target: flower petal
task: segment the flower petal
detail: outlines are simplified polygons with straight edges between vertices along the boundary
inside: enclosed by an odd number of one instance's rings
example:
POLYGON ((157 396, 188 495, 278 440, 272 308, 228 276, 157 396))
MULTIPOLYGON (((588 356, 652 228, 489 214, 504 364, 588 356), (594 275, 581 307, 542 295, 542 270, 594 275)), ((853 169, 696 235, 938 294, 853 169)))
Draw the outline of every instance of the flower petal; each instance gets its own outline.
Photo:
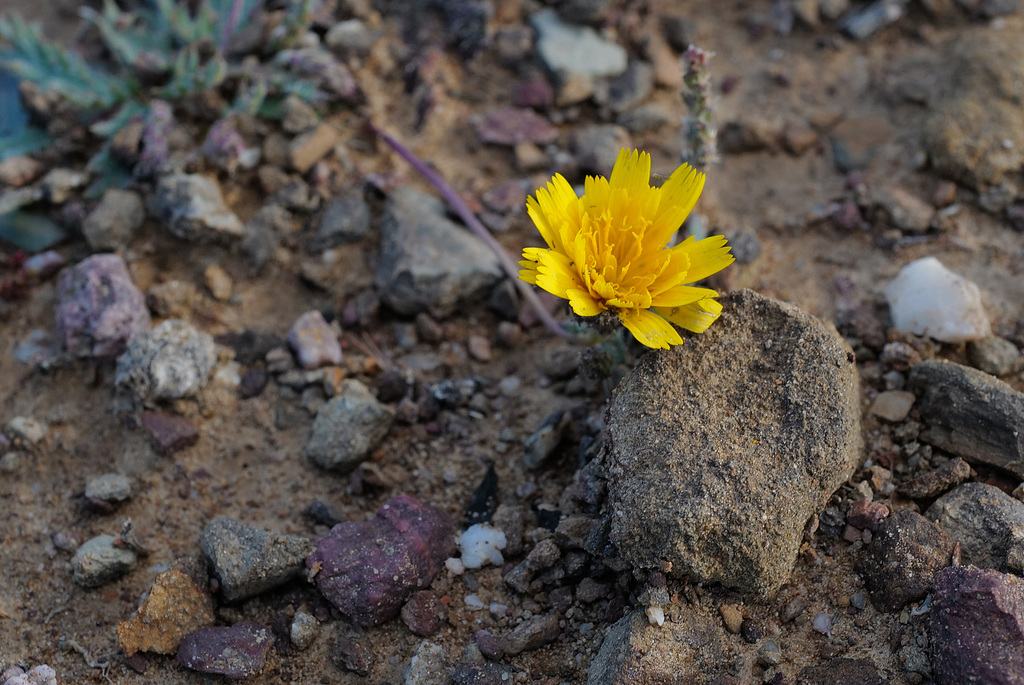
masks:
POLYGON ((690 263, 685 282, 692 283, 700 281, 732 264, 736 260, 730 253, 731 248, 727 243, 727 238, 715 235, 698 241, 691 236, 671 250, 676 251, 684 251, 689 255, 690 263))
POLYGON ((649 310, 626 310, 619 313, 619 317, 624 326, 630 331, 639 342, 649 347, 659 349, 667 349, 673 345, 677 345, 683 342, 681 337, 668 321, 649 310))
POLYGON ((699 300, 706 298, 714 298, 718 296, 717 291, 705 288, 701 288, 683 285, 672 288, 654 297, 651 302, 653 306, 672 308, 690 304, 699 300))
POLYGON ((660 246, 664 246, 675 232, 679 229, 695 205, 704 187, 706 178, 704 174, 697 171, 688 165, 682 164, 661 187, 661 199, 657 213, 652 219, 652 225, 648 232, 651 241, 660 246))
POLYGON ((573 269, 568 257, 561 253, 553 250, 541 250, 534 253, 537 258, 536 276, 534 282, 539 287, 563 299, 568 299, 568 289, 583 289, 583 283, 577 271, 573 269))
POLYGON ((693 303, 677 307, 654 307, 655 311, 669 321, 678 326, 695 333, 702 333, 719 317, 722 311, 722 305, 714 298, 704 298, 693 303))
POLYGON ((567 293, 570 305, 576 314, 584 317, 595 316, 606 310, 605 307, 601 306, 591 295, 588 291, 581 289, 569 289, 567 293))
POLYGON ((610 186, 614 189, 625 189, 630 197, 635 198, 640 197, 642 191, 647 191, 650 187, 651 158, 649 153, 622 148, 619 152, 610 177, 610 186))

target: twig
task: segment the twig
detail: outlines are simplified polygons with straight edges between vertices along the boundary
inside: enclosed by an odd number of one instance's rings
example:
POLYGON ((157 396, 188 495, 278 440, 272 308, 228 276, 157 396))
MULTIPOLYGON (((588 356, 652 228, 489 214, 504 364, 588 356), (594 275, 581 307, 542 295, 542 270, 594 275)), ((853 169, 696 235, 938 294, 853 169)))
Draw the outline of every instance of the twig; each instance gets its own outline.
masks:
POLYGON ((570 338, 575 337, 561 325, 544 306, 536 294, 527 283, 518 278, 518 267, 502 246, 492 236, 460 197, 439 174, 398 141, 378 128, 371 121, 368 126, 380 138, 390 146, 433 185, 437 189, 448 204, 478 238, 479 237, 498 258, 503 268, 528 304, 533 307, 539 319, 547 328, 560 337, 570 338))

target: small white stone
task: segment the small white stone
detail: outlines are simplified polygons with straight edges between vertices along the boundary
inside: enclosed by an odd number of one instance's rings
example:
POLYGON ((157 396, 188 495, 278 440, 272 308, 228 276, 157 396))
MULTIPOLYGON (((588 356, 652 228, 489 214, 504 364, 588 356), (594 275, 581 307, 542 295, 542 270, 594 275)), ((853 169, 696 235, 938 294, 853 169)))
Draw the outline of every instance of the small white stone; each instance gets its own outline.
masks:
POLYGON ((484 609, 486 605, 476 594, 469 594, 464 597, 465 604, 468 609, 476 611, 484 609))
POLYGON ((962 342, 991 336, 991 327, 976 284, 947 269, 935 257, 927 257, 907 264, 885 289, 894 327, 918 335, 925 335, 943 342, 962 342))
POLYGON ((657 606, 651 606, 646 609, 646 614, 651 625, 663 626, 665 621, 665 617, 663 609, 657 606))
POLYGON ((445 565, 448 571, 455 575, 462 575, 466 569, 461 559, 453 557, 446 560, 445 565))
POLYGON ((487 524, 475 524, 462 533, 458 542, 462 555, 462 564, 468 569, 477 569, 488 563, 499 565, 503 564, 504 560, 500 550, 506 548, 506 537, 503 531, 497 529, 487 524))

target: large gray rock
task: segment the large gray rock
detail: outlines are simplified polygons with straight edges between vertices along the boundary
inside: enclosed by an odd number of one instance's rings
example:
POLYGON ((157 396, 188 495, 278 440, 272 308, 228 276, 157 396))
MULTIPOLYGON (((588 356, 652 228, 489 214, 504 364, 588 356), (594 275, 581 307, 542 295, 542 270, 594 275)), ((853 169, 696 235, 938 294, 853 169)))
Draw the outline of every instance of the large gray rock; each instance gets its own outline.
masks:
POLYGON ((1024 504, 995 487, 982 483, 973 482, 964 484, 935 501, 926 513, 927 517, 937 522, 953 539, 961 544, 962 560, 966 564, 1003 571, 1021 572, 1024 559, 1024 504))
POLYGON ((437 317, 448 316, 465 303, 485 297, 502 277, 502 271, 496 256, 480 240, 465 229, 446 218, 443 204, 435 198, 409 188, 399 188, 388 197, 382 219, 380 261, 374 281, 383 302, 401 314, 414 314, 426 311, 437 317))
POLYGON ((356 468, 379 443, 387 433, 394 418, 394 412, 387 406, 378 402, 368 388, 357 380, 350 379, 342 381, 338 394, 320 409, 315 420, 311 436, 306 447, 306 456, 320 467, 347 473, 356 468))
POLYGON ((926 428, 921 434, 922 440, 971 462, 1004 469, 1024 478, 1024 395, 1003 382, 981 371, 944 360, 929 360, 914 365, 909 374, 908 387, 920 397, 915 405, 926 428))
POLYGON ((950 48, 953 78, 949 96, 936 107, 924 126, 924 140, 934 166, 939 172, 977 188, 998 184, 1005 176, 1019 171, 1024 163, 1024 35, 1019 26, 1008 24, 1004 30, 994 31, 980 27, 963 32, 950 48))
POLYGON ((830 495, 847 479, 862 455, 858 377, 851 352, 833 327, 789 305, 744 289, 725 297, 722 318, 704 334, 690 338, 685 345, 644 357, 615 391, 608 412, 603 466, 607 470, 613 541, 634 567, 655 568, 671 561, 673 573, 769 596, 790 578, 807 520, 823 507, 830 495))
POLYGON ((236 601, 251 597, 286 582, 299 574, 304 566, 305 558, 315 550, 311 541, 303 537, 279 534, 257 528, 231 518, 221 516, 210 522, 203 531, 200 539, 201 549, 211 564, 213 573, 220 583, 221 593, 226 601, 236 601))
POLYGON ((242 221, 227 207, 217 183, 213 180, 198 174, 174 174, 160 178, 150 204, 150 211, 159 218, 172 234, 184 240, 200 242, 222 242, 240 239, 244 233, 242 221))

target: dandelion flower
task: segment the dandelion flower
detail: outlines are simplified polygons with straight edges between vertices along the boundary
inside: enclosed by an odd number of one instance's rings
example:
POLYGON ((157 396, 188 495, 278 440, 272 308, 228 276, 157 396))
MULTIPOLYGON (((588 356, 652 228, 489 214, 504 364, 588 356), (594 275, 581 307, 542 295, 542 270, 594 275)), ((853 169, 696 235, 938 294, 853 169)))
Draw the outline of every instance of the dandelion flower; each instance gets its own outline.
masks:
POLYGON ((574 312, 583 318, 612 313, 644 346, 663 349, 683 342, 674 325, 700 334, 719 317, 722 309, 715 290, 690 286, 734 262, 724 236, 713 236, 699 241, 692 237, 675 246, 667 245, 696 203, 706 178, 687 164, 681 165, 659 189, 649 185, 651 159, 648 153, 623 149, 618 155, 610 178, 586 177, 584 194, 580 198, 560 173, 527 200, 527 210, 548 248, 524 248, 519 278, 568 301, 574 312))

